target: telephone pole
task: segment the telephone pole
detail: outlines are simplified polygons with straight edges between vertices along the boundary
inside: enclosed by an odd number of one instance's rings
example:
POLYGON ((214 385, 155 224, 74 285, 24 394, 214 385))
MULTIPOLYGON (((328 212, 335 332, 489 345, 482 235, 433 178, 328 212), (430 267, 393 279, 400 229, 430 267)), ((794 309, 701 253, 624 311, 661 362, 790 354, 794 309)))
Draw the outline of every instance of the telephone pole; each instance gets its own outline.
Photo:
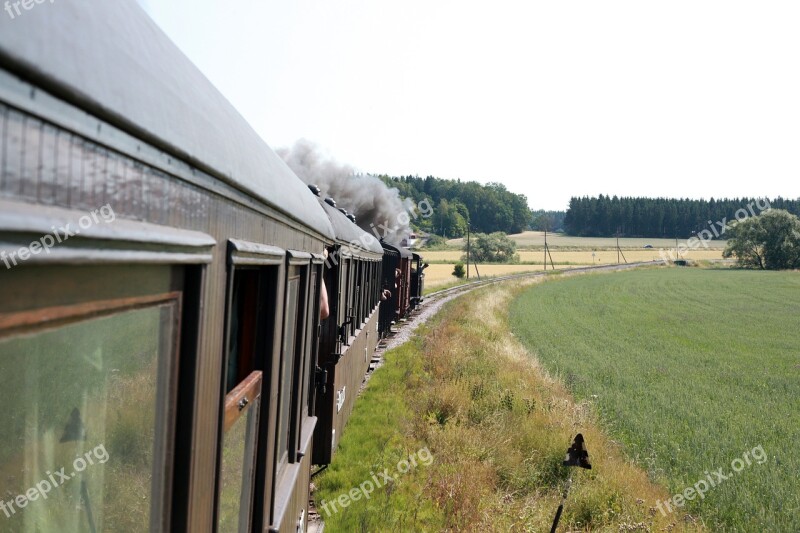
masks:
POLYGON ((466 276, 468 280, 469 278, 469 274, 470 252, 470 225, 468 222, 467 227, 467 248, 466 259, 467 257, 466 264, 466 276))

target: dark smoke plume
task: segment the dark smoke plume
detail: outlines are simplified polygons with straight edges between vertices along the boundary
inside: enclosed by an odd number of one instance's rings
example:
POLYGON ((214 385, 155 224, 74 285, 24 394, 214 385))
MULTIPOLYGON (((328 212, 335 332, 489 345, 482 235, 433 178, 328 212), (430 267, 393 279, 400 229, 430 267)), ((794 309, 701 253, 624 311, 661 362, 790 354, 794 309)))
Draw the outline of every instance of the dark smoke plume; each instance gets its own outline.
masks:
POLYGON ((398 189, 387 187, 383 181, 371 175, 357 174, 353 167, 338 162, 328 157, 314 143, 301 138, 290 148, 280 148, 275 151, 305 183, 317 185, 321 190, 323 198, 332 197, 340 207, 355 215, 358 225, 367 232, 382 238, 391 243, 398 243, 411 233, 409 219, 415 211, 413 202, 409 199, 401 199, 398 189))

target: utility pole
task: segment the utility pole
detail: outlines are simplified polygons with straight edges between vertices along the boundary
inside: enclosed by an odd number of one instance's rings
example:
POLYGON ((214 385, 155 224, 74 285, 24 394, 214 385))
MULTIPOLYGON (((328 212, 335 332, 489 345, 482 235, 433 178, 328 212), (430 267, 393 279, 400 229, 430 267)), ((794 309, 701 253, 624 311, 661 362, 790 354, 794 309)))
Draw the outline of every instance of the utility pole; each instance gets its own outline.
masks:
POLYGON ((469 279, 469 274, 470 252, 470 225, 468 222, 467 227, 467 251, 466 255, 467 259, 466 263, 466 269, 467 279, 469 279))
POLYGON ((675 233, 676 237, 675 238, 676 243, 675 254, 678 259, 680 259, 680 257, 678 254, 678 239, 677 228, 676 226, 675 233))
POLYGON ((545 225, 544 234, 544 249, 543 262, 544 270, 548 269, 547 268, 547 252, 548 248, 547 241, 547 228, 545 225))
POLYGON ((547 242, 547 226, 545 226, 544 237, 544 269, 547 270, 547 259, 549 255, 552 270, 555 270, 554 264, 549 249, 547 242))

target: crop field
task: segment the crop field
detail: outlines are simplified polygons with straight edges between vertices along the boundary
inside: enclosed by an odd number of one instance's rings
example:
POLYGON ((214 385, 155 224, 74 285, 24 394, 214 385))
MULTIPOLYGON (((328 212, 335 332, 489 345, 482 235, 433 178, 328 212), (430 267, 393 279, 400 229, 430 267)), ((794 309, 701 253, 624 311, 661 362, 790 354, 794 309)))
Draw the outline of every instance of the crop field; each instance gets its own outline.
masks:
MULTIPOLYGON (((547 242, 550 247, 593 248, 615 248, 617 242, 615 238, 573 237, 561 234, 548 233, 547 242)), ((655 238, 619 238, 619 244, 621 248, 642 248, 649 243, 654 249, 662 248, 667 249, 675 247, 675 238, 659 239, 655 238)), ((517 244, 519 248, 527 248, 542 247, 544 243, 544 232, 528 231, 518 234, 509 235, 517 244)), ((722 250, 725 246, 725 241, 714 240, 708 242, 709 248, 722 250)), ((466 239, 454 239, 447 241, 449 245, 461 247, 466 239)), ((685 240, 679 240, 679 243, 685 243, 685 240)))
POLYGON ((686 495, 671 500, 676 519, 686 513, 700 517, 713 531, 800 532, 800 455, 797 450, 800 435, 800 273, 682 268, 660 268, 598 276, 583 276, 542 284, 526 291, 510 305, 510 321, 516 336, 552 375, 563 381, 578 400, 592 404, 610 437, 620 442, 629 457, 648 471, 650 478, 668 488, 669 493, 686 495))
MULTIPOLYGON (((570 265, 612 264, 617 264, 617 250, 569 250, 551 249, 550 254, 555 265, 563 264, 570 265)), ((463 252, 459 250, 444 250, 440 251, 420 251, 426 262, 439 261, 454 263, 461 260, 463 252)), ((656 260, 662 258, 658 249, 638 250, 622 250, 625 259, 629 262, 639 262, 656 260)), ((686 259, 701 260, 717 260, 722 259, 721 250, 706 250, 702 249, 690 250, 685 253, 681 252, 681 257, 686 259)), ((543 250, 527 251, 518 251, 521 263, 530 263, 542 265, 544 260, 543 250)))
MULTIPOLYGON (((425 289, 432 289, 453 283, 459 280, 451 274, 455 263, 446 263, 444 264, 431 264, 425 271, 425 289)), ((543 267, 540 265, 491 264, 493 265, 478 265, 480 276, 492 277, 511 274, 534 271, 542 271, 543 267)), ((474 266, 470 266, 470 277, 476 277, 474 266)), ((557 265, 557 269, 569 267, 559 266, 557 265)), ((581 266, 579 265, 573 265, 571 267, 581 266)))

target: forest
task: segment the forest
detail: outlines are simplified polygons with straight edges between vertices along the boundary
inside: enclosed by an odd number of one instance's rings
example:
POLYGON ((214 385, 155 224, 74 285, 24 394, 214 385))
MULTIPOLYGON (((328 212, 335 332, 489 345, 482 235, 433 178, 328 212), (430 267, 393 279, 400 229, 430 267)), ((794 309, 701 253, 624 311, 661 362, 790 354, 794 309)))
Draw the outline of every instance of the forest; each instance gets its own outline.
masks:
POLYGON ((529 229, 531 221, 531 214, 526 196, 508 191, 504 184, 498 183, 481 184, 473 181, 449 180, 428 176, 424 178, 415 176, 395 177, 383 175, 377 176, 390 187, 398 189, 401 196, 410 198, 416 203, 427 197, 434 208, 434 215, 428 220, 419 219, 421 229, 449 238, 456 238, 465 235, 469 223, 472 232, 491 233, 499 231, 506 233, 518 233, 529 229))
POLYGON ((601 195, 594 197, 571 197, 567 211, 530 210, 526 196, 509 191, 502 183, 481 184, 473 181, 450 180, 433 177, 379 175, 380 179, 389 187, 398 189, 400 196, 412 199, 416 204, 426 198, 433 207, 433 216, 427 219, 418 219, 418 228, 447 238, 457 238, 466 235, 468 223, 472 232, 489 233, 499 232, 513 234, 529 230, 542 231, 562 231, 573 236, 598 237, 613 237, 688 238, 723 221, 731 221, 745 213, 749 216, 757 215, 768 207, 785 210, 800 216, 800 199, 736 198, 709 199, 624 197, 601 195))
POLYGON ((605 237, 615 236, 626 237, 647 237, 686 238, 724 220, 731 221, 735 219, 738 211, 740 218, 744 216, 739 209, 744 209, 748 216, 756 215, 768 207, 786 210, 795 215, 800 214, 800 199, 793 200, 780 198, 772 199, 741 198, 700 200, 688 199, 622 197, 601 195, 597 197, 571 197, 564 222, 564 229, 569 235, 578 236, 605 237))

